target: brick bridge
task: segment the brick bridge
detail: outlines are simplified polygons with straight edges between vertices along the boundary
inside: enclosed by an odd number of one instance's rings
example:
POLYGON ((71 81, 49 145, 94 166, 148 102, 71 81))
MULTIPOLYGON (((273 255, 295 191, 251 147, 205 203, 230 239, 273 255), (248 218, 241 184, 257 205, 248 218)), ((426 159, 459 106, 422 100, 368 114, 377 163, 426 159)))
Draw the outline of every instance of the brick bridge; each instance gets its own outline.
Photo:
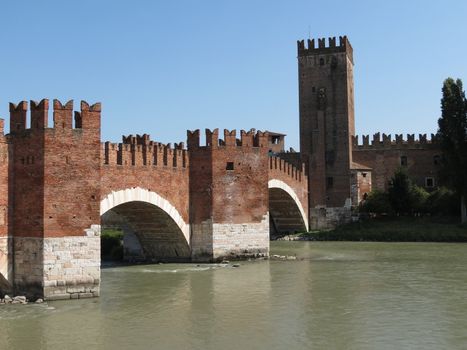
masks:
POLYGON ((308 228, 308 180, 302 171, 281 159, 270 156, 268 132, 225 131, 221 139, 218 130, 206 130, 205 144, 201 143, 199 130, 187 131, 187 149, 183 143, 165 145, 150 140, 148 135, 123 137, 122 143, 100 142, 101 105, 82 102, 80 112, 73 112, 73 101, 63 104, 55 99, 53 103, 53 127, 48 127, 49 100, 44 99, 39 103, 32 101, 28 112, 28 103, 10 104, 10 134, 3 136, 3 121, 1 121, 0 152, 0 288, 11 289, 17 294, 35 295, 53 299, 95 296, 99 294, 100 276, 100 224, 112 223, 117 217, 128 236, 129 246, 136 249, 138 258, 151 261, 215 261, 226 258, 268 255, 270 234, 304 231, 308 228))

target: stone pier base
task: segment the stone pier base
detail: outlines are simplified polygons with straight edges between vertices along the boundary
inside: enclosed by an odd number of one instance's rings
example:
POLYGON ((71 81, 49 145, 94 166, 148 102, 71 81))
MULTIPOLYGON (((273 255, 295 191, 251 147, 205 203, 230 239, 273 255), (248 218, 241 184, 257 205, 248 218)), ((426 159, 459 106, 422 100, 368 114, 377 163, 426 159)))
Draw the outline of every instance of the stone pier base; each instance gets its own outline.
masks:
POLYGON ((236 224, 232 223, 219 223, 205 222, 200 225, 193 225, 194 233, 192 240, 192 261, 220 261, 224 259, 241 259, 251 257, 265 257, 269 256, 269 247, 270 243, 269 234, 269 214, 266 214, 261 222, 255 223, 236 224))
POLYGON ((343 224, 351 222, 351 208, 347 206, 342 207, 319 207, 310 209, 310 229, 331 229, 343 224))
POLYGON ((0 237, 0 294, 11 293, 12 289, 12 272, 11 253, 12 249, 11 248, 12 242, 11 238, 6 236, 7 237, 0 237))
POLYGON ((72 236, 68 237, 46 238, 14 238, 14 257, 15 271, 14 275, 15 289, 15 294, 27 295, 31 298, 41 297, 50 300, 94 297, 99 295, 100 279, 100 236, 72 236))

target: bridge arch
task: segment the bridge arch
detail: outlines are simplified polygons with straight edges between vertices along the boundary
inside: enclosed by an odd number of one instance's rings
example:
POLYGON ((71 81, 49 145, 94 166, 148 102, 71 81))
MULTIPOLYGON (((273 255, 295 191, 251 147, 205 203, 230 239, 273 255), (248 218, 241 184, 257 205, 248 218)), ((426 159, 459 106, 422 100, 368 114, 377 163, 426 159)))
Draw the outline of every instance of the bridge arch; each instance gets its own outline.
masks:
POLYGON ((146 260, 166 261, 177 260, 181 259, 185 260, 190 258, 190 228, 178 211, 169 201, 155 192, 138 187, 111 192, 103 198, 100 203, 100 213, 102 220, 110 214, 119 216, 124 223, 123 227, 125 232, 124 242, 132 242, 140 247, 146 260))
POLYGON ((271 231, 279 234, 294 233, 298 231, 308 231, 308 217, 300 200, 293 188, 283 181, 276 179, 272 179, 268 181, 269 195, 269 208, 271 220, 271 231))

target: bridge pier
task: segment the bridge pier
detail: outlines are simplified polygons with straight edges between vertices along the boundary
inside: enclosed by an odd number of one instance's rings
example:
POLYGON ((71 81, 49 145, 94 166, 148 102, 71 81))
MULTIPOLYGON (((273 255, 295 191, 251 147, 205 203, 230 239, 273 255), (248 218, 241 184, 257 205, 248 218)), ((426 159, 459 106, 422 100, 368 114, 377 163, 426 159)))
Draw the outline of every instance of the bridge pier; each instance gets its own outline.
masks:
POLYGON ((268 133, 241 131, 241 140, 237 140, 235 131, 224 130, 224 139, 219 141, 219 132, 216 128, 214 131, 206 130, 206 146, 200 146, 199 130, 188 132, 188 149, 190 153, 190 212, 192 261, 218 261, 224 259, 235 259, 256 256, 269 256, 268 172, 268 133))

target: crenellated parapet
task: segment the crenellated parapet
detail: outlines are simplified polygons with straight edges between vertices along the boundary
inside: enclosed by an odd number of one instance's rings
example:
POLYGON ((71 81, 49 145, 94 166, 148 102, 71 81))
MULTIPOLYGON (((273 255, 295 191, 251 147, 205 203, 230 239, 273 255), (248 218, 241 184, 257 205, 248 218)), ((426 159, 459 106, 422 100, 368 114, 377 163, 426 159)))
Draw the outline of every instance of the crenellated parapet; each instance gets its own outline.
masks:
POLYGON ((315 41, 315 39, 301 40, 297 41, 297 48, 299 57, 303 56, 316 55, 338 53, 346 52, 349 56, 353 62, 353 50, 351 45, 349 41, 346 36, 339 36, 339 43, 337 43, 336 37, 332 37, 328 38, 327 44, 325 38, 320 38, 315 41))
POLYGON ((268 132, 257 131, 252 128, 250 131, 240 130, 240 138, 237 138, 237 134, 236 130, 230 130, 224 129, 224 137, 219 139, 219 129, 213 129, 215 130, 205 129, 206 141, 205 145, 201 145, 200 140, 200 130, 198 129, 193 131, 187 130, 187 138, 188 150, 191 150, 201 148, 220 148, 243 147, 254 147, 263 148, 268 147, 268 132))
POLYGON ((378 132, 374 134, 370 141, 370 135, 362 135, 360 140, 358 135, 352 137, 352 142, 354 150, 371 150, 375 149, 382 150, 386 149, 413 148, 425 148, 438 147, 439 141, 438 136, 432 133, 429 139, 426 134, 419 134, 417 139, 415 134, 407 134, 405 139, 403 134, 396 134, 393 140, 391 134, 382 134, 378 132))
POLYGON ((269 157, 269 168, 270 172, 282 173, 287 176, 296 181, 301 182, 307 183, 308 179, 305 170, 305 164, 302 164, 301 170, 295 166, 281 158, 273 156, 274 157, 269 157))
POLYGON ((116 143, 106 142, 102 144, 103 150, 104 165, 140 166, 161 166, 178 168, 186 168, 188 165, 188 158, 187 151, 184 147, 184 143, 175 143, 173 147, 170 143, 165 145, 161 143, 150 140, 150 134, 122 136, 122 143, 116 143))
POLYGON ((39 102, 31 100, 29 109, 27 101, 22 101, 18 104, 10 103, 9 107, 10 115, 10 134, 13 135, 27 131, 42 130, 46 129, 65 130, 77 129, 81 130, 86 129, 95 129, 100 128, 100 120, 101 104, 97 103, 90 105, 85 101, 81 101, 80 111, 75 111, 73 117, 73 99, 64 104, 55 98, 53 101, 53 128, 48 127, 49 99, 44 99, 39 102), (28 125, 28 111, 29 113, 29 128, 28 125))

